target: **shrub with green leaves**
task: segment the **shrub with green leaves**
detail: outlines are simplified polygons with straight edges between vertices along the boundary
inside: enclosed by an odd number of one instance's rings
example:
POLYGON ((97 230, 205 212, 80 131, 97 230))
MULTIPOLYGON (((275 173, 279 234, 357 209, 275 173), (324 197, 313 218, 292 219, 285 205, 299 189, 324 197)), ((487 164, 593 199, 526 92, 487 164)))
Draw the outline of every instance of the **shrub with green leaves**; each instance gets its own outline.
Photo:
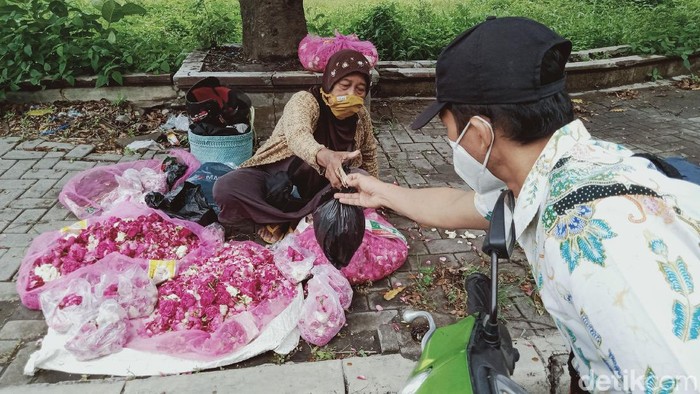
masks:
POLYGON ((405 53, 407 38, 407 30, 400 20, 401 17, 398 11, 395 3, 389 3, 379 5, 370 10, 370 12, 363 17, 357 20, 355 24, 351 25, 351 30, 361 38, 372 42, 377 49, 380 58, 387 59, 401 59, 406 57, 405 53))
POLYGON ((118 83, 122 83, 122 71, 129 68, 133 61, 133 55, 125 54, 117 45, 117 34, 111 25, 128 15, 138 15, 146 12, 141 6, 130 3, 120 4, 112 0, 103 1, 99 14, 90 14, 63 1, 53 0, 0 0, 0 83, 0 99, 6 90, 18 90, 20 83, 27 82, 33 85, 39 85, 43 79, 65 80, 73 84, 77 75, 97 74, 97 86, 102 86, 113 80, 118 83))

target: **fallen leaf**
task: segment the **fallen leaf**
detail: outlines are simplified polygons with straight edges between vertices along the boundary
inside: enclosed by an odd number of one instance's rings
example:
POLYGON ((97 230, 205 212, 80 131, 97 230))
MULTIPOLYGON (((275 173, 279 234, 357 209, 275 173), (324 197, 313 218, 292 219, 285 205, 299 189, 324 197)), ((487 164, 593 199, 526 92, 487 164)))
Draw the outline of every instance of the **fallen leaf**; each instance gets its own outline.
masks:
POLYGON ((41 116, 53 113, 54 111, 53 109, 49 108, 42 108, 38 109, 35 109, 27 111, 26 114, 30 116, 41 116))
POLYGON ((405 286, 401 286, 394 289, 388 291, 384 293, 383 297, 385 300, 389 301, 395 298, 399 293, 405 289, 405 286))
POLYGON ((616 113, 624 112, 627 110, 623 108, 613 108, 609 110, 611 111, 609 112, 618 112, 616 113))
POLYGON ((534 290, 532 284, 529 282, 527 281, 520 284, 520 288, 527 296, 531 296, 531 295, 533 291, 534 290))
POLYGON ((584 101, 581 99, 572 99, 571 101, 575 104, 584 104, 584 101))

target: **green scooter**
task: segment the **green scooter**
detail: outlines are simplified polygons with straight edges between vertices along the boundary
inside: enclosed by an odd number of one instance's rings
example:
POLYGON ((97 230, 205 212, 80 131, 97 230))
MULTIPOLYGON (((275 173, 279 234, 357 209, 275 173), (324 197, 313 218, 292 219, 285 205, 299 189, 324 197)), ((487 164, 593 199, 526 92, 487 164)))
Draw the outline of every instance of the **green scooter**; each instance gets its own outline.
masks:
POLYGON ((498 321, 497 309, 498 277, 498 259, 509 259, 515 242, 514 233, 513 212, 515 201, 511 190, 505 190, 500 196, 494 208, 488 231, 485 238, 482 250, 491 256, 491 278, 479 273, 470 275, 464 282, 467 293, 467 317, 454 324, 437 329, 432 316, 424 311, 405 311, 402 316, 404 321, 410 322, 419 317, 427 318, 430 328, 421 340, 422 354, 406 385, 401 392, 405 394, 434 393, 499 393, 521 394, 527 392, 510 378, 519 357, 518 351, 513 347, 510 335, 506 327, 498 321))

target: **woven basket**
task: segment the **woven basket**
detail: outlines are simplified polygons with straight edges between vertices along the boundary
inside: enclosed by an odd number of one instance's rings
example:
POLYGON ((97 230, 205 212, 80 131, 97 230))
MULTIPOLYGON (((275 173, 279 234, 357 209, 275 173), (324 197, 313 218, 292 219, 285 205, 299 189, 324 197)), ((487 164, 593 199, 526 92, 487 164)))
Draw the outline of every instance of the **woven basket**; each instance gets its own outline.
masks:
POLYGON ((228 164, 234 164, 238 166, 243 162, 251 157, 253 153, 253 147, 255 135, 253 124, 254 118, 254 110, 251 106, 251 113, 250 120, 251 128, 250 132, 238 135, 220 136, 206 136, 195 134, 189 131, 188 136, 190 147, 190 152, 202 163, 212 162, 228 164))

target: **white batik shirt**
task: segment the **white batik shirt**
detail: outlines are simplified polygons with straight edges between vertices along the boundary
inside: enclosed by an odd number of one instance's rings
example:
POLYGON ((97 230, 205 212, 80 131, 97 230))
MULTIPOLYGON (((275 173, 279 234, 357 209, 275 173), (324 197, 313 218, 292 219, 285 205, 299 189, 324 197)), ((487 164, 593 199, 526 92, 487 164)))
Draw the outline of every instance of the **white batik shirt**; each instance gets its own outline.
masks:
MULTIPOLYGON (((575 355, 573 363, 590 392, 680 393, 700 391, 700 186, 684 181, 669 178, 652 167, 646 159, 631 156, 632 152, 619 145, 593 139, 578 119, 557 131, 551 138, 530 172, 516 201, 514 216, 517 239, 527 256, 544 305, 575 355)), ((488 218, 495 201, 492 196, 476 196, 477 208, 488 218)))

